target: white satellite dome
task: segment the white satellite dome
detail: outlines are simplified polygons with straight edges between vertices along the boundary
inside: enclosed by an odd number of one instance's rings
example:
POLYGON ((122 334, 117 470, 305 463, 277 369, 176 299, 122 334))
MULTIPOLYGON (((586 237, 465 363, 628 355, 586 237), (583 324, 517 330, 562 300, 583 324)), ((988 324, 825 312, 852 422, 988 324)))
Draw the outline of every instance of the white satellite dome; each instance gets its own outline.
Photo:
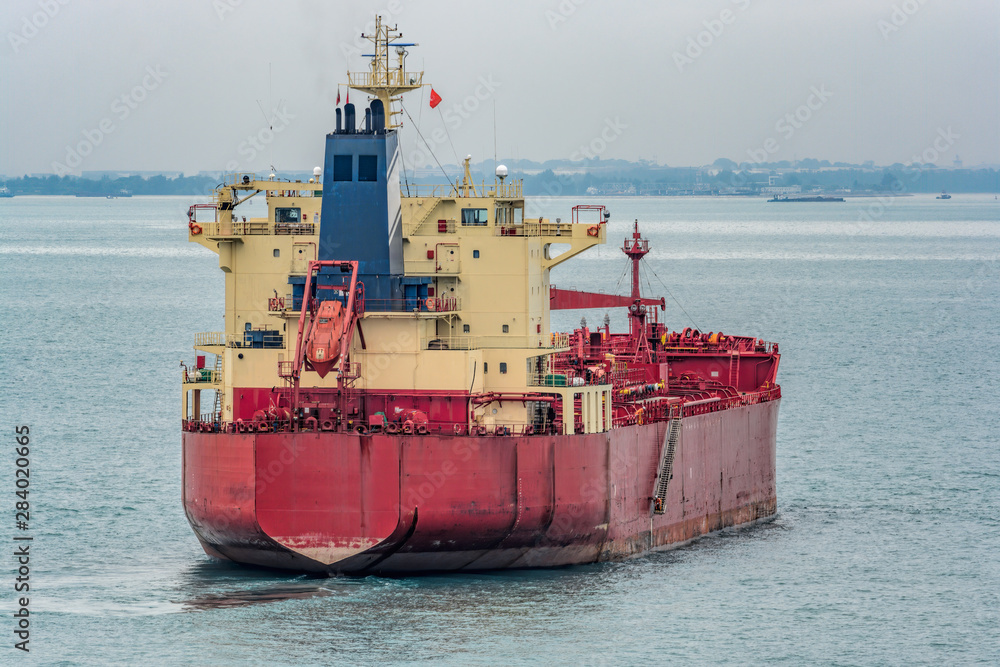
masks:
POLYGON ((502 164, 498 164, 495 171, 497 177, 503 179, 508 175, 508 168, 502 164))

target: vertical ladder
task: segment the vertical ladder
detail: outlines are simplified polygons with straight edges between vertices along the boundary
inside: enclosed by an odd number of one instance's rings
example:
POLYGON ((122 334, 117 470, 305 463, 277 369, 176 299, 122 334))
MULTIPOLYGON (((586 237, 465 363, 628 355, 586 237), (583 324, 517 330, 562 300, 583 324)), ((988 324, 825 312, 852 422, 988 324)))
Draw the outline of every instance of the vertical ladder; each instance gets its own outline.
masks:
POLYGON ((738 391, 739 356, 735 351, 731 355, 730 360, 729 381, 729 385, 738 391))
POLYGON ((653 500, 653 510, 655 514, 663 514, 665 510, 665 504, 669 482, 672 477, 672 469, 675 453, 681 430, 681 418, 669 420, 665 441, 661 451, 658 476, 655 485, 653 500))
MULTIPOLYGON (((222 396, 222 392, 220 389, 216 389, 213 407, 213 420, 221 421, 222 396)), ((212 380, 218 382, 221 386, 222 368, 222 355, 218 354, 215 357, 215 366, 212 380)))

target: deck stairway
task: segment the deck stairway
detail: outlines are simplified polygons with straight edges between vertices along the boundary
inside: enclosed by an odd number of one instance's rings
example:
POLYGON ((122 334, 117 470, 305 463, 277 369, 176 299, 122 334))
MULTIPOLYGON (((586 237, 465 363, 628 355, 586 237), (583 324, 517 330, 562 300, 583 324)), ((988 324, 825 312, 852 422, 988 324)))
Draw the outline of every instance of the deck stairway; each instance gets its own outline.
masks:
MULTIPOLYGON (((215 390, 215 394, 213 408, 213 413, 214 419, 221 421, 221 416, 223 392, 221 387, 215 390)), ((213 379, 221 385, 222 381, 222 364, 223 356, 220 354, 215 354, 215 366, 213 374, 213 379)))
POLYGON ((677 445, 681 430, 681 419, 673 419, 668 422, 667 433, 661 455, 653 499, 653 510, 655 514, 663 514, 665 510, 665 504, 669 482, 672 477, 672 469, 677 445))

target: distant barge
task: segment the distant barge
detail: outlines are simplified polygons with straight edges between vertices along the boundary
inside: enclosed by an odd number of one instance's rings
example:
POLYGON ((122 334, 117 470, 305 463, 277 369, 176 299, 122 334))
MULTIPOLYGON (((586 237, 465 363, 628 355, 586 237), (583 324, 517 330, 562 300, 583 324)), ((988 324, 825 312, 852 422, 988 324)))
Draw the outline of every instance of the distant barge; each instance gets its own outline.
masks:
POLYGON ((771 202, 788 202, 805 203, 828 202, 843 202, 846 200, 842 197, 812 196, 804 197, 798 197, 776 196, 766 201, 771 202))

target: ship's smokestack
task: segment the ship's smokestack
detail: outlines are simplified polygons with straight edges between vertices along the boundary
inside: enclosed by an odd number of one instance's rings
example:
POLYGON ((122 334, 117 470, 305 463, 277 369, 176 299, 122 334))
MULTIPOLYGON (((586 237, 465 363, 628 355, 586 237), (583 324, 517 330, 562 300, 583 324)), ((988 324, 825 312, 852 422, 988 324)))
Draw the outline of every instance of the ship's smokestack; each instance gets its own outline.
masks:
POLYGON ((372 133, 372 113, 370 108, 365 108, 365 133, 372 133))
POLYGON ((376 99, 371 102, 371 108, 373 123, 373 128, 375 132, 380 132, 385 130, 385 117, 384 106, 381 100, 376 99))
POLYGON ((336 110, 336 132, 338 133, 342 132, 342 112, 339 106, 336 110))
POLYGON ((355 105, 349 103, 346 104, 344 109, 345 113, 345 132, 352 135, 355 131, 355 105))

